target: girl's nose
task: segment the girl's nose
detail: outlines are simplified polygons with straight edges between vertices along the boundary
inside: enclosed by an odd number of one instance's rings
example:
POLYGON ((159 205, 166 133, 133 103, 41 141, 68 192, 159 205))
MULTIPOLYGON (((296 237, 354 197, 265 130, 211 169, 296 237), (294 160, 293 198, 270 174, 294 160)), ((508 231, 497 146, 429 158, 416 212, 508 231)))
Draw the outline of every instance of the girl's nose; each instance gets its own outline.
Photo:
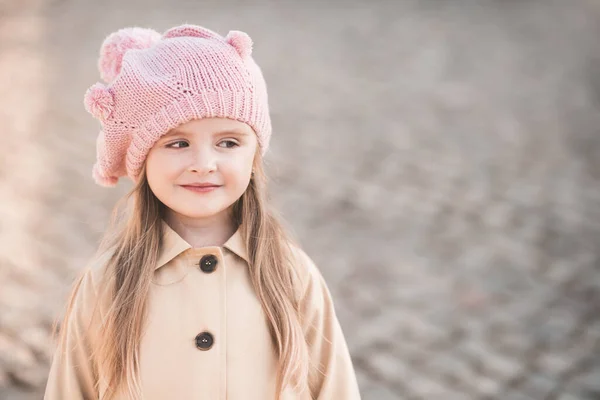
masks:
POLYGON ((203 147, 194 152, 194 156, 192 161, 190 165, 190 171, 195 172, 201 174, 205 174, 216 170, 216 160, 217 158, 215 153, 212 149, 203 147))

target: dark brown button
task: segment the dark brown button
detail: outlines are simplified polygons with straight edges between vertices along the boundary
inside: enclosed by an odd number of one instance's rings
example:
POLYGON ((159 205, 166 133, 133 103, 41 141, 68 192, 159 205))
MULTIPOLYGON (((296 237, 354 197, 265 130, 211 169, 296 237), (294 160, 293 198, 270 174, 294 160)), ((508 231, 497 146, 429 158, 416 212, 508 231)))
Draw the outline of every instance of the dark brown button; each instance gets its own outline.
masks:
POLYGON ((211 333, 207 332, 202 332, 196 336, 195 340, 197 348, 204 351, 209 349, 213 346, 214 340, 213 336, 211 333))
POLYGON ((199 263, 200 267, 202 271, 208 273, 212 273, 216 269, 218 262, 218 258, 214 255, 210 254, 202 257, 199 263))

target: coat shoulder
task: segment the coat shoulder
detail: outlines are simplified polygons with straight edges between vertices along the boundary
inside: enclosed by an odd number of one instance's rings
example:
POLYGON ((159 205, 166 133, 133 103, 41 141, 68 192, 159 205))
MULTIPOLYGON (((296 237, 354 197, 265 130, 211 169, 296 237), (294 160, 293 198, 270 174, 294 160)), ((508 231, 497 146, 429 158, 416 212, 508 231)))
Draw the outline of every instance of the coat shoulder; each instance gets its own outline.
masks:
POLYGON ((107 268, 110 261, 115 252, 115 249, 110 249, 98 252, 91 257, 84 268, 84 273, 88 274, 92 284, 96 292, 99 292, 101 287, 105 286, 103 280, 105 279, 106 275, 107 268))
POLYGON ((312 287, 319 285, 321 281, 321 272, 313 260, 299 244, 295 243, 291 243, 289 244, 291 255, 291 263, 293 270, 300 282, 302 297, 306 296, 308 290, 312 287))
POLYGON ((99 251, 92 255, 79 273, 78 285, 77 282, 73 300, 75 308, 78 308, 82 318, 88 321, 96 317, 102 317, 108 308, 111 300, 110 295, 112 285, 107 280, 108 275, 106 272, 108 265, 115 251, 110 249, 109 250, 99 251))

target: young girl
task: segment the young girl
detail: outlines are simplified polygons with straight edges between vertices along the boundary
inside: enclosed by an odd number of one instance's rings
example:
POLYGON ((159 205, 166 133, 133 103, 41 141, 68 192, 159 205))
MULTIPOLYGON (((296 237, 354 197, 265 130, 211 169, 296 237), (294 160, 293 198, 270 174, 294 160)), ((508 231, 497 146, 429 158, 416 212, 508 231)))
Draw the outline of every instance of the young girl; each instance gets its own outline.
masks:
POLYGON ((181 25, 161 34, 146 28, 124 28, 108 36, 101 46, 99 67, 104 83, 96 83, 84 95, 85 108, 102 123, 97 142, 97 160, 92 172, 97 184, 114 187, 120 177, 129 176, 135 187, 116 205, 109 228, 96 254, 75 283, 64 318, 45 393, 45 400, 88 399, 207 399, 211 400, 326 399, 360 399, 355 373, 328 287, 316 265, 287 233, 269 206, 262 157, 268 148, 271 132, 266 85, 261 71, 252 58, 252 42, 248 34, 232 30, 224 37, 201 26, 181 25))

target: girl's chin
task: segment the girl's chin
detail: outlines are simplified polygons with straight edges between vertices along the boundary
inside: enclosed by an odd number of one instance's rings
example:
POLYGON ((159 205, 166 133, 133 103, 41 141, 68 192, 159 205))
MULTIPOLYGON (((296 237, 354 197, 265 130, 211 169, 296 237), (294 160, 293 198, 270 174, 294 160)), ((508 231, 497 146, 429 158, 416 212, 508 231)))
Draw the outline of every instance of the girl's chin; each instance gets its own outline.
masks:
POLYGON ((186 218, 199 220, 202 219, 206 219, 211 218, 218 214, 219 213, 203 212, 196 212, 184 210, 178 213, 186 218))
POLYGON ((173 205, 173 209, 177 211, 177 213, 185 216, 191 218, 206 218, 214 216, 222 212, 229 207, 225 204, 213 204, 215 203, 209 204, 201 200, 195 200, 182 202, 177 205, 173 205))

